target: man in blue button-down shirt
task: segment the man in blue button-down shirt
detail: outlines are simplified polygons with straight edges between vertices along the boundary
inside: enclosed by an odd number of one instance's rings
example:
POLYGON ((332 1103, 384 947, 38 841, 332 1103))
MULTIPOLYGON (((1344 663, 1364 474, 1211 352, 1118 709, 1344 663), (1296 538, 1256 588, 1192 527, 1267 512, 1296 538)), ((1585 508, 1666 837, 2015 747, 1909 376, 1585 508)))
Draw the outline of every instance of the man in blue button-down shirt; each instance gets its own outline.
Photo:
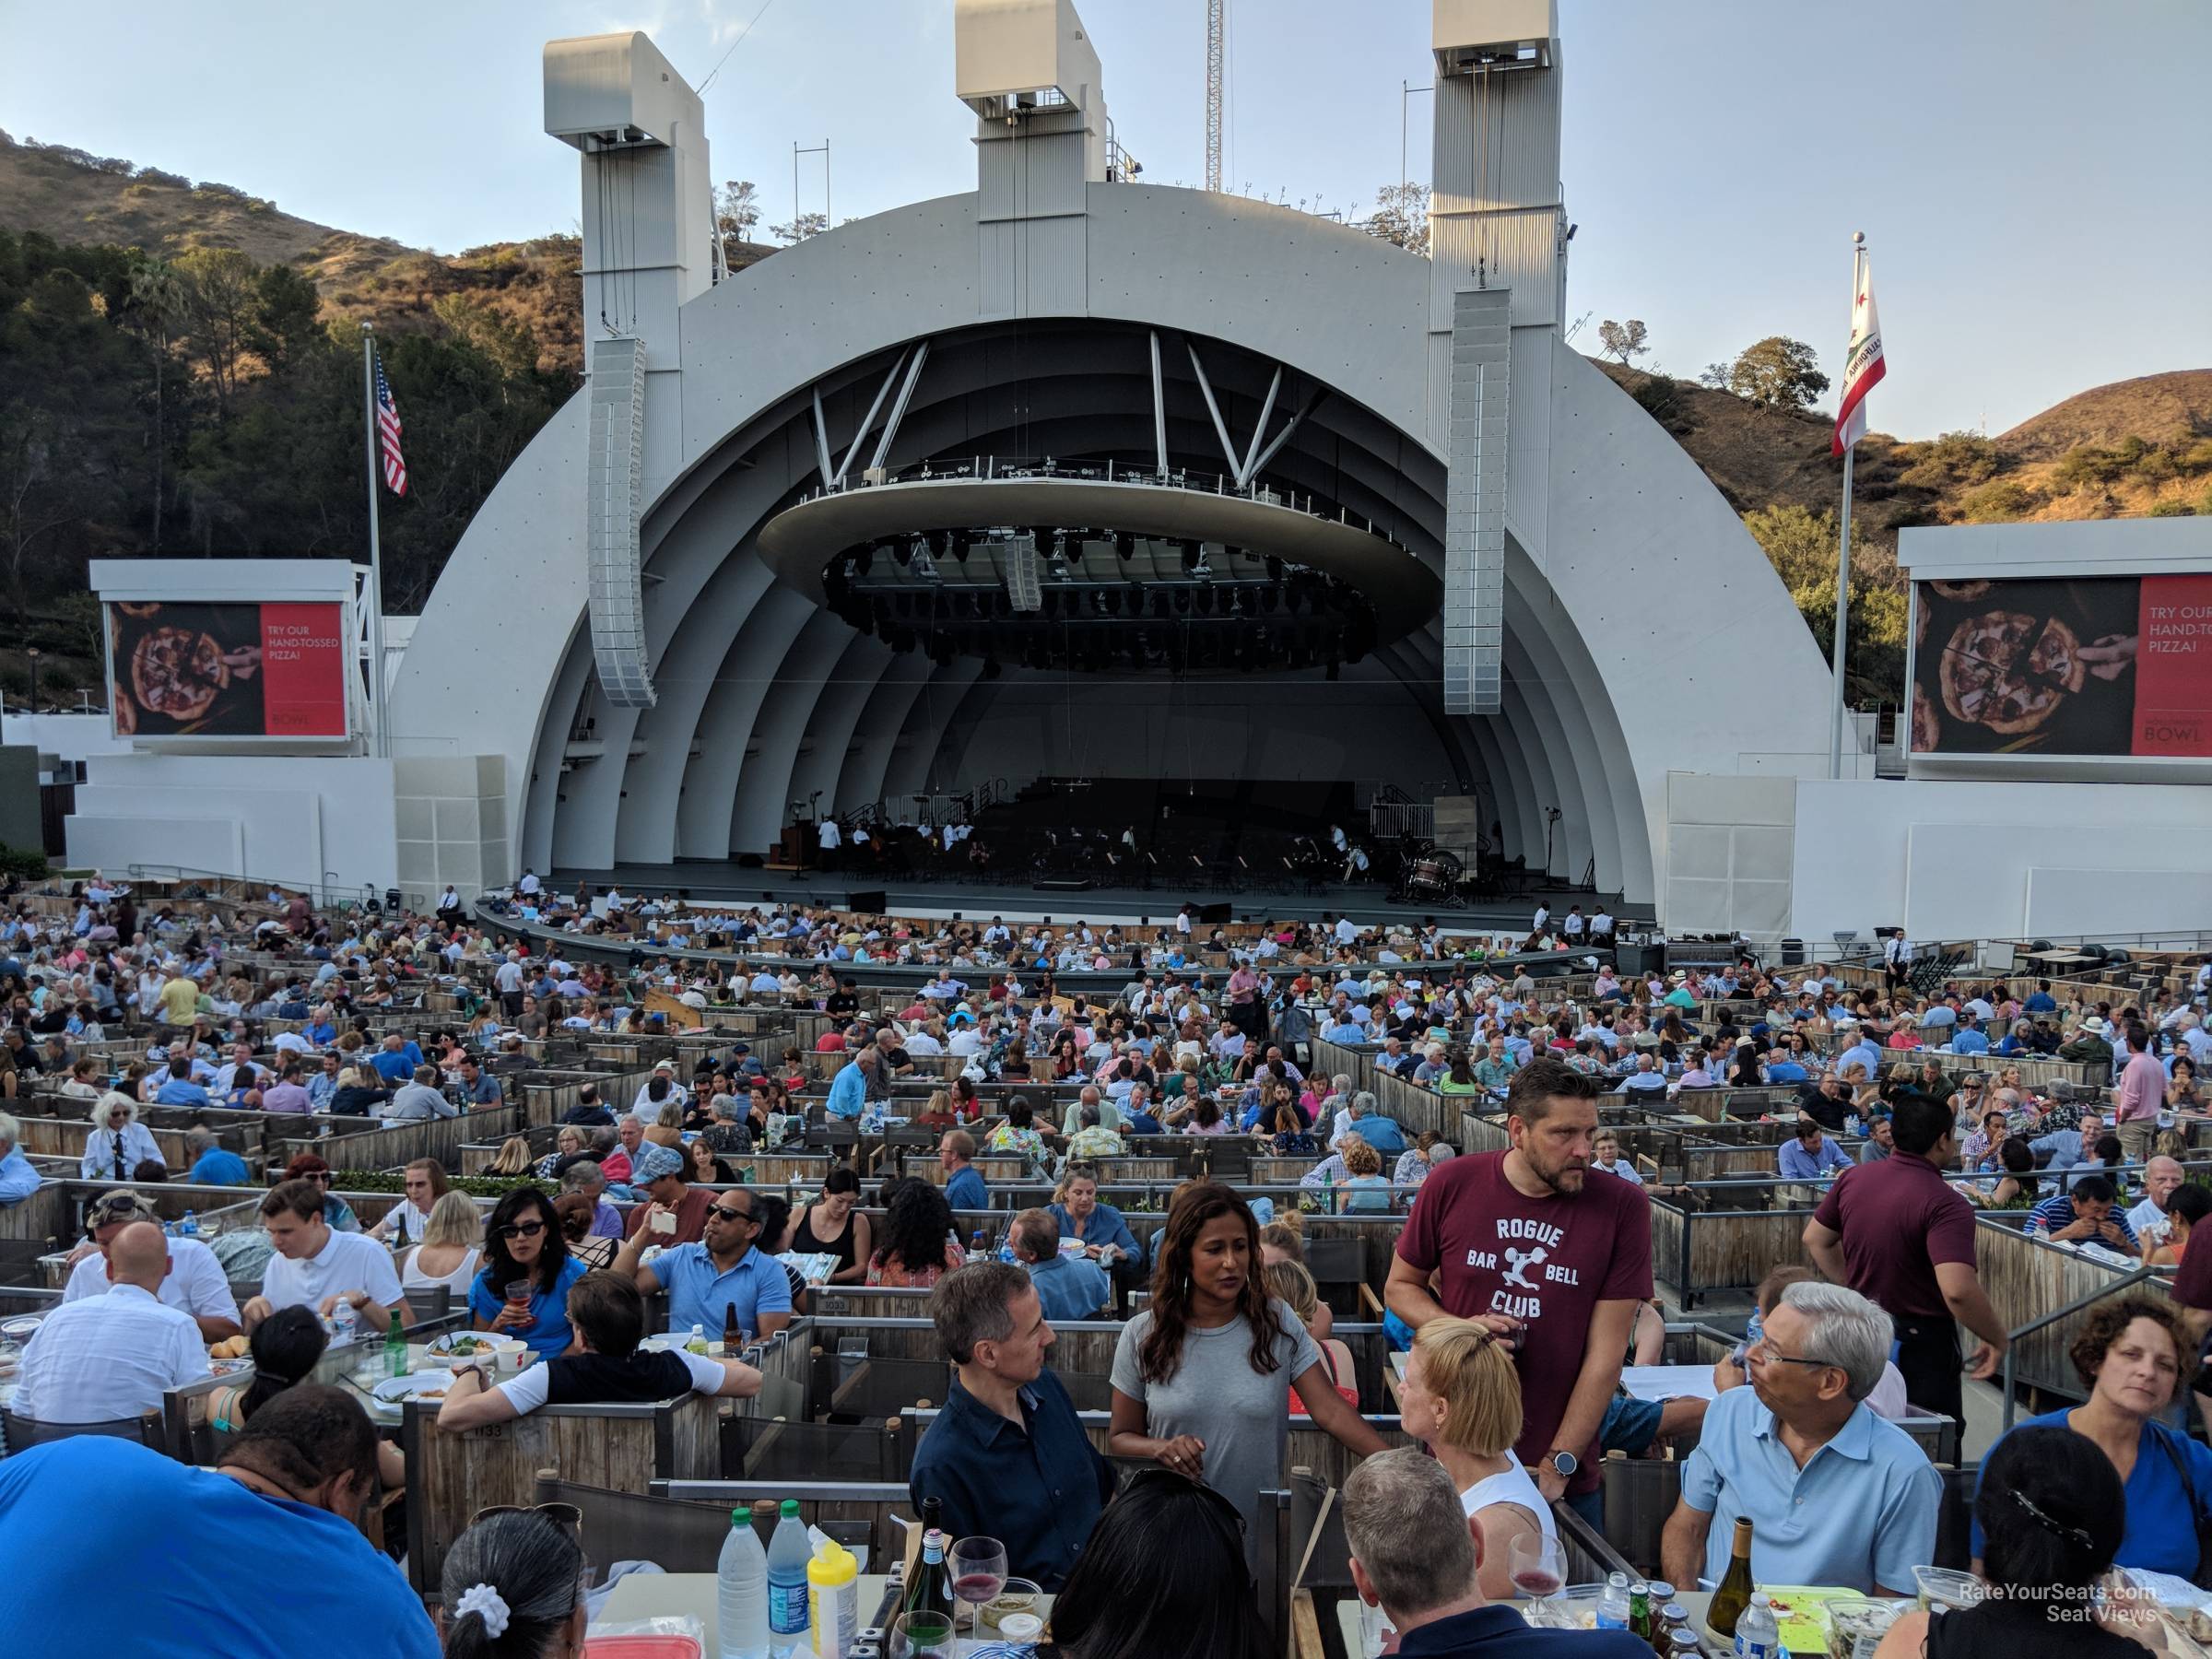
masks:
POLYGON ((1008 1237, 1011 1247, 1038 1293, 1046 1320, 1065 1322, 1093 1318, 1112 1300, 1112 1285, 1105 1272, 1086 1256, 1061 1253, 1059 1226, 1049 1209, 1032 1208, 1016 1217, 1008 1237))
POLYGON ((1798 1119, 1796 1138, 1781 1146, 1778 1159, 1780 1175, 1786 1180, 1811 1180, 1853 1167, 1851 1159, 1823 1131, 1820 1124, 1809 1117, 1798 1119))
POLYGON ((956 1373, 944 1407, 921 1441, 909 1482, 916 1507, 931 1497, 940 1500, 947 1536, 987 1535, 1005 1540, 1011 1574, 1030 1579, 1050 1594, 1062 1589, 1116 1483, 1112 1467, 1094 1448, 1063 1384, 1044 1363, 1055 1337, 1024 1269, 1001 1262, 970 1264, 941 1279, 931 1298, 931 1314, 956 1373))
POLYGON ((16 1119, 0 1112, 0 1206, 12 1205, 34 1194, 41 1183, 41 1177, 21 1151, 18 1143, 21 1130, 16 1119))
POLYGON ((1893 1336, 1890 1318, 1870 1300, 1841 1286, 1810 1282, 1792 1285, 1764 1322, 1762 1338, 1747 1352, 1749 1387, 1725 1392, 1708 1410, 1698 1447, 1685 1465, 1679 1500, 1662 1535, 1662 1570, 1678 1586, 1722 1579, 1728 1568, 1734 1529, 1712 1524, 1714 1513, 1752 1522, 1754 1582, 1843 1586, 1894 1596, 1914 1583, 1913 1567, 1932 1561, 1942 1482, 1923 1449, 1900 1428, 1876 1416, 1863 1402, 1881 1380, 1893 1336))

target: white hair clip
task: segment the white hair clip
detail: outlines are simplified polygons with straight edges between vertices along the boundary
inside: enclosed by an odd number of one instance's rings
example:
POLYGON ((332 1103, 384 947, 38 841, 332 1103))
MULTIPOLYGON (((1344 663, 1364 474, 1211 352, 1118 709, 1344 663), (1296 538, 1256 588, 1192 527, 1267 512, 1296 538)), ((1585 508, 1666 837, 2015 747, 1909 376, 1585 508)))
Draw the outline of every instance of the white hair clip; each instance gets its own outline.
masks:
POLYGON ((488 1584, 477 1583, 464 1593, 456 1605, 457 1616, 464 1617, 474 1612, 482 1618, 488 1634, 495 1640, 504 1634, 510 1621, 510 1608, 497 1590, 488 1584))

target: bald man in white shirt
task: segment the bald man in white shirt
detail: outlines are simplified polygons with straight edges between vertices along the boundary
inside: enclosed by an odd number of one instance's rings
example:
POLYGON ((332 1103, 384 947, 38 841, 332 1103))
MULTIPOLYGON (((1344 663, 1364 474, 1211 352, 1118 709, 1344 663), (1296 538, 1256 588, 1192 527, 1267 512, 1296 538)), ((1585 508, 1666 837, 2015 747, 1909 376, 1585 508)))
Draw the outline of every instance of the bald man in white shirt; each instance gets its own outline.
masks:
POLYGON ((191 1316, 161 1302, 157 1293, 170 1271, 169 1241, 157 1224, 134 1221, 107 1247, 106 1270, 112 1283, 108 1294, 63 1304, 44 1320, 23 1351, 22 1381, 11 1408, 19 1416, 45 1423, 79 1424, 124 1420, 160 1409, 163 1393, 206 1378, 210 1371, 197 1324, 191 1316))

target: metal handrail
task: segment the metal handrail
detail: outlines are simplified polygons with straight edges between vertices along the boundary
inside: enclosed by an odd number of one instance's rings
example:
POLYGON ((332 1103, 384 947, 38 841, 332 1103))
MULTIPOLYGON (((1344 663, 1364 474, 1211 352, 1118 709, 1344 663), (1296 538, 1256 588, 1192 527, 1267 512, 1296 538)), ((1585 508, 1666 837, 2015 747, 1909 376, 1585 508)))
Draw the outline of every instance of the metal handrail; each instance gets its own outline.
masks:
POLYGON ((2083 1310, 2090 1304, 2156 1277, 2159 1270, 2147 1264, 2113 1281, 2087 1293, 2055 1310, 2007 1332, 2007 1345, 2003 1368, 2004 1409, 2003 1427, 2007 1431, 2013 1427, 2018 1407, 2014 1388, 2015 1362, 2019 1339, 2083 1310))

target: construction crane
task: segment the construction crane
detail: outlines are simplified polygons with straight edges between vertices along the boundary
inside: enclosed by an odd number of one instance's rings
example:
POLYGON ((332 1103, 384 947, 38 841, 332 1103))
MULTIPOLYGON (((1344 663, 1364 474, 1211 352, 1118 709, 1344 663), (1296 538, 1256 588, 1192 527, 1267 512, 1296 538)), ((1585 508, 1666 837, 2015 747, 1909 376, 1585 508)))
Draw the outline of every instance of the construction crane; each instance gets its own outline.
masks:
POLYGON ((1222 145, 1224 0, 1207 0, 1206 149, 1206 190, 1216 193, 1221 191, 1222 145))

